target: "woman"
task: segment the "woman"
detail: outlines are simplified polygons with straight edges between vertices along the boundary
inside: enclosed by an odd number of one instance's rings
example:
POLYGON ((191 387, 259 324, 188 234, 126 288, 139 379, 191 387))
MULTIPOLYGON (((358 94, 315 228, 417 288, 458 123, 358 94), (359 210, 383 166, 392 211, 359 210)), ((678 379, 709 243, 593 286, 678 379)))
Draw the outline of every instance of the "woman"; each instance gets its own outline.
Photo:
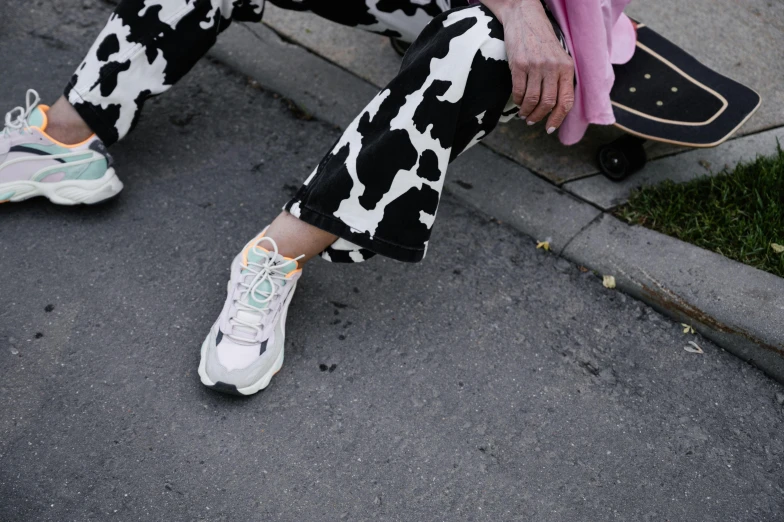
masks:
MULTIPOLYGON (((488 135, 499 122, 519 115, 532 125, 543 121, 549 134, 562 126, 560 139, 568 144, 579 140, 589 123, 613 123, 609 95, 612 79, 611 62, 629 58, 634 45, 632 24, 621 14, 627 0, 549 0, 550 14, 540 0, 488 0, 470 5, 464 0, 354 0, 341 2, 270 0, 279 7, 311 11, 333 21, 412 41, 397 76, 363 109, 278 217, 246 245, 233 261, 225 305, 202 346, 199 373, 204 384, 222 391, 250 395, 266 387, 283 363, 286 313, 305 263, 317 255, 334 262, 359 262, 377 254, 415 263, 424 257, 449 162, 488 135)), ((147 97, 164 93, 190 70, 232 20, 260 21, 264 0, 123 0, 66 87, 65 94, 51 108, 39 104, 36 92, 28 91, 27 107, 9 112, 0 141, 0 200, 18 201, 40 194, 60 204, 93 203, 117 194, 122 188, 106 148, 132 131, 147 97)))

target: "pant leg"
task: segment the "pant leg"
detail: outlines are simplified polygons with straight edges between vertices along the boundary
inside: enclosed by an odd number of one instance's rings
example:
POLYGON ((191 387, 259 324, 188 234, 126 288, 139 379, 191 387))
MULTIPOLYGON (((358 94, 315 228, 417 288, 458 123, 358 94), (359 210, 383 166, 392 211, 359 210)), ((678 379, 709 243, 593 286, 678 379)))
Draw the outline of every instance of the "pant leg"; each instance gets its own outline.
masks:
POLYGON ((510 101, 512 83, 505 50, 502 25, 484 5, 454 9, 437 17, 429 24, 407 52, 398 75, 369 104, 352 123, 285 208, 304 221, 342 238, 322 255, 330 261, 358 262, 376 253, 404 261, 416 262, 424 257, 441 194, 448 164, 461 153, 477 143, 493 129, 502 117, 516 114, 516 109, 510 101))
POLYGON ((215 42, 219 33, 228 27, 232 20, 247 21, 260 21, 262 14, 263 0, 122 0, 65 89, 65 95, 81 116, 106 144, 110 145, 122 138, 133 128, 138 119, 146 98, 165 92, 187 73, 215 42))
POLYGON ((451 9, 468 5, 469 0, 269 0, 274 6, 290 10, 308 11, 333 22, 392 37, 398 38, 412 43, 433 18, 451 9))
MULTIPOLYGON (((106 144, 110 145, 127 135, 138 121, 145 100, 166 91, 185 75, 214 44, 219 34, 228 27, 232 20, 254 22, 261 20, 265 0, 122 0, 65 89, 65 95, 81 116, 106 144)), ((273 0, 274 4, 286 9, 309 11, 336 22, 392 36, 413 40, 434 16, 450 8, 451 3, 464 5, 468 0, 273 0)))

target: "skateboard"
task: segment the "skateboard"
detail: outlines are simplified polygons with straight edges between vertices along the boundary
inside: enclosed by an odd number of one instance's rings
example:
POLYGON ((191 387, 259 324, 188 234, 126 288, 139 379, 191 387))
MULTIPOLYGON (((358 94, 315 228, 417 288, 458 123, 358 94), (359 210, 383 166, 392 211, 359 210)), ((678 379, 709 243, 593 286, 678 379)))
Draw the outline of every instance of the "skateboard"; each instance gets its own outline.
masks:
POLYGON ((647 140, 655 141, 690 147, 714 147, 725 141, 744 124, 760 105, 760 96, 753 90, 707 67, 685 51, 643 24, 637 24, 637 48, 631 60, 626 64, 614 65, 615 81, 610 94, 617 126, 627 134, 597 150, 597 156, 600 169, 610 180, 621 181, 644 166, 647 160, 643 144, 647 140))

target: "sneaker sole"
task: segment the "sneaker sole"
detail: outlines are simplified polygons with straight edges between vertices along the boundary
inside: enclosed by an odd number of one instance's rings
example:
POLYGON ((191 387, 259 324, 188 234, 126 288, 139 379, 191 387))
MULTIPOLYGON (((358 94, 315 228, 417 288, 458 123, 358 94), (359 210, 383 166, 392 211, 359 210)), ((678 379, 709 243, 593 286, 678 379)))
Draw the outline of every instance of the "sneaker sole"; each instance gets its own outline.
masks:
POLYGON ((94 180, 76 180, 47 183, 28 181, 19 181, 0 184, 0 193, 4 199, 0 203, 21 201, 38 196, 45 197, 55 204, 63 205, 94 204, 116 196, 123 189, 123 184, 117 176, 113 168, 109 168, 102 177, 94 180))

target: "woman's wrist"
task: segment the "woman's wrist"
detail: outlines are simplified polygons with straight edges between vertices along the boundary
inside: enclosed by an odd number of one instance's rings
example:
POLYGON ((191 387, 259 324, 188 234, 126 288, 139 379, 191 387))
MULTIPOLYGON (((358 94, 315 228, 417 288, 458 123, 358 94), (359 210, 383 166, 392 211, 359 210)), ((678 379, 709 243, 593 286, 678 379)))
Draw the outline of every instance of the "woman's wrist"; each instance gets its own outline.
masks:
POLYGON ((510 14, 519 9, 530 9, 530 6, 536 6, 540 9, 542 9, 540 0, 480 0, 482 4, 492 11, 502 24, 503 24, 510 14))

